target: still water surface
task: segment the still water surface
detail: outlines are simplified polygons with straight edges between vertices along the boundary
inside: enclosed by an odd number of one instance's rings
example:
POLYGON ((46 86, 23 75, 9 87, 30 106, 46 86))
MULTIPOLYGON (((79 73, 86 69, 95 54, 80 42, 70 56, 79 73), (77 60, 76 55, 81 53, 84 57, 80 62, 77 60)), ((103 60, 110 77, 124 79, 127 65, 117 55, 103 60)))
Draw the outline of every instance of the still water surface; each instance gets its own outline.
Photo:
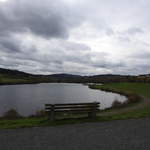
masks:
POLYGON ((80 84, 59 83, 43 83, 41 84, 36 84, 16 85, 12 85, 0 86, 0 117, 5 112, 13 108, 17 110, 21 115, 26 116, 33 114, 38 110, 44 109, 44 104, 47 103, 69 103, 88 102, 92 102, 96 101, 101 103, 100 109, 110 108, 113 102, 113 101, 117 99, 117 100, 122 102, 126 100, 126 97, 122 96, 118 94, 110 93, 98 90, 89 89, 88 86, 87 86, 80 84))

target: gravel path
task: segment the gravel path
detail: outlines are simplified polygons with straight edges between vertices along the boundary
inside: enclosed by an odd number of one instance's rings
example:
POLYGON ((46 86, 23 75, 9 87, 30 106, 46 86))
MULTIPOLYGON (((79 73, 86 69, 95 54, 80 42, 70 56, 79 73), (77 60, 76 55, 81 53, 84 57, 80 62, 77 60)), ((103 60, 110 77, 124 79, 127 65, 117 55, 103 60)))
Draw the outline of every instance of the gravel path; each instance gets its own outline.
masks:
POLYGON ((88 123, 72 125, 68 125, 52 127, 39 127, 19 129, 10 129, 6 130, 2 129, 0 131, 0 150, 150 150, 150 118, 146 118, 144 119, 120 120, 116 121, 97 123, 88 123))

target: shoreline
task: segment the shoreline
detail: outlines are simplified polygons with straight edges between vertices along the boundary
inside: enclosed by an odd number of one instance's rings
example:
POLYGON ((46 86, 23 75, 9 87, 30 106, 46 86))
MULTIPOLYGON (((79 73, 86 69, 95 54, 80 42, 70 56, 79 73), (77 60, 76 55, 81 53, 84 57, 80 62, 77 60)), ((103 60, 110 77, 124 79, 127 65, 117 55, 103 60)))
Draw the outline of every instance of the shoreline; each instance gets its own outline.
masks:
POLYGON ((118 105, 115 105, 111 107, 104 110, 101 110, 105 112, 106 111, 111 110, 109 111, 116 109, 121 109, 126 108, 131 106, 129 105, 135 105, 139 103, 143 100, 142 96, 138 94, 131 92, 133 93, 129 92, 123 91, 115 89, 100 87, 100 85, 92 84, 94 85, 88 85, 89 88, 94 89, 100 90, 102 91, 109 92, 117 94, 119 94, 126 97, 127 99, 126 101, 122 103, 121 102, 119 103, 118 101, 118 105))
POLYGON ((81 82, 21 82, 19 83, 0 83, 0 86, 11 85, 22 85, 31 84, 35 84, 48 83, 68 83, 81 84, 85 85, 85 83, 81 82))
POLYGON ((38 84, 43 83, 41 82, 39 83, 0 83, 0 86, 11 85, 20 85, 33 84, 38 84))

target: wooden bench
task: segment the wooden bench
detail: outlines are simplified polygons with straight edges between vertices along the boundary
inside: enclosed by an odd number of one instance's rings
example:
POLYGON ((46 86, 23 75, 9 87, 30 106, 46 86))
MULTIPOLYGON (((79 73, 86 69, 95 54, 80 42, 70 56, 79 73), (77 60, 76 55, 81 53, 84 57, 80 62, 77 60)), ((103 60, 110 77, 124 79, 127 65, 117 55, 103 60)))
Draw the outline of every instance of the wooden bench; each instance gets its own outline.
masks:
POLYGON ((91 118, 95 118, 96 116, 96 112, 99 111, 100 103, 96 102, 92 102, 94 103, 68 103, 64 104, 66 103, 62 104, 45 104, 45 111, 48 113, 49 117, 50 120, 53 121, 55 120, 55 114, 58 113, 88 113, 88 117, 91 118))

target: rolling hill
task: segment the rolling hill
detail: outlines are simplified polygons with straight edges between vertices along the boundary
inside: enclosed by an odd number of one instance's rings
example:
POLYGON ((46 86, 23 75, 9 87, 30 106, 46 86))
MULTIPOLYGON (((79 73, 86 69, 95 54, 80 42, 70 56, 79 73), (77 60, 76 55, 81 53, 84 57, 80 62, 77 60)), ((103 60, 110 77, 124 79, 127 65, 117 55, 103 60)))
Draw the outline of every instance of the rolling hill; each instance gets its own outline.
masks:
POLYGON ((120 75, 108 74, 98 75, 88 76, 84 76, 69 74, 61 74, 43 75, 35 75, 16 70, 12 70, 3 68, 0 68, 0 83, 1 85, 6 84, 20 84, 39 83, 45 83, 58 82, 77 83, 101 83, 120 82, 150 82, 150 76, 144 75, 135 76, 127 75, 120 75))

